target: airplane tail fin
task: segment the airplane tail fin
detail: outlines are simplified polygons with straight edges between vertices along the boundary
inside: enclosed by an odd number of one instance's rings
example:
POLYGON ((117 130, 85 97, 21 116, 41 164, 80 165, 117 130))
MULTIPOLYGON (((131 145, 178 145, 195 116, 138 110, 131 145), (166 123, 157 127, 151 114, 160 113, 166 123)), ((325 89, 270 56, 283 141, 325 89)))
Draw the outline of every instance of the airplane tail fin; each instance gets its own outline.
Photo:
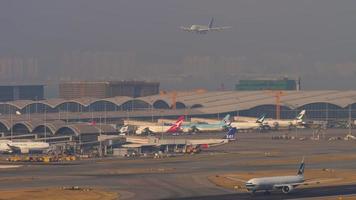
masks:
POLYGON ((209 28, 212 28, 213 26, 214 19, 213 17, 210 21, 209 26, 209 28))
POLYGON ((265 119, 266 114, 264 114, 260 116, 256 121, 256 123, 263 123, 265 119))
POLYGON ((230 119, 230 114, 228 114, 222 119, 221 123, 228 126, 231 122, 230 119))
POLYGON ((304 157, 303 157, 300 167, 299 167, 297 175, 303 176, 304 174, 305 165, 304 161, 304 157))
POLYGON ((184 116, 180 116, 176 122, 166 131, 169 132, 175 132, 179 131, 180 128, 182 123, 183 123, 184 119, 184 116))
POLYGON ((234 128, 230 128, 225 137, 225 139, 231 140, 235 140, 236 138, 237 128, 233 127, 234 128))
POLYGON ((304 116, 305 116, 306 110, 302 110, 298 115, 296 118, 296 120, 303 120, 304 116))

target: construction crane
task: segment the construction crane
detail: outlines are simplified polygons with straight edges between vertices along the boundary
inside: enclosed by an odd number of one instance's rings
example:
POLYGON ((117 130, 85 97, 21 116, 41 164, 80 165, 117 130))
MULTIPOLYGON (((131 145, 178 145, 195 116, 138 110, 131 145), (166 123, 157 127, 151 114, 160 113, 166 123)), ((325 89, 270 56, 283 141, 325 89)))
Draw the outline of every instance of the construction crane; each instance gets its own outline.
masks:
POLYGON ((280 119, 281 105, 281 98, 284 94, 284 92, 280 90, 274 91, 270 90, 266 91, 273 96, 275 97, 275 101, 276 109, 275 111, 276 115, 276 119, 280 119))
POLYGON ((179 94, 186 93, 194 93, 199 94, 204 93, 207 91, 204 89, 196 89, 192 91, 185 91, 187 92, 183 91, 179 92, 174 90, 175 91, 171 91, 169 92, 162 90, 164 91, 160 91, 160 95, 169 95, 171 99, 171 108, 175 110, 176 108, 177 98, 179 94))
POLYGON ((172 91, 168 92, 163 90, 159 92, 161 93, 160 94, 161 96, 168 95, 171 97, 171 103, 170 107, 173 109, 176 109, 177 93, 177 91, 172 91))

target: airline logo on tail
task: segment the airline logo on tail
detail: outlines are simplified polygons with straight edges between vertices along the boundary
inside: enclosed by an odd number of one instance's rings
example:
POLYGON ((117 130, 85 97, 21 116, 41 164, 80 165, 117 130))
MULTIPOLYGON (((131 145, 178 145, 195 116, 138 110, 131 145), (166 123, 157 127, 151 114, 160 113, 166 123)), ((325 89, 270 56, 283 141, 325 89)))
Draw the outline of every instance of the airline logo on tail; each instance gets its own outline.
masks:
POLYGON ((263 123, 265 119, 266 114, 264 114, 260 116, 261 117, 257 119, 256 122, 257 123, 263 123))
POLYGON ((212 18, 209 24, 209 28, 210 30, 213 26, 214 18, 212 18))
POLYGON ((299 168, 298 171, 297 175, 303 176, 304 174, 305 165, 304 160, 304 156, 303 159, 299 168))
POLYGON ((225 137, 225 139, 231 140, 235 140, 236 138, 235 137, 237 132, 237 128, 233 127, 234 128, 230 128, 225 137))
POLYGON ((298 115, 296 118, 296 119, 300 121, 301 119, 302 121, 305 115, 306 111, 307 110, 302 110, 298 115))
POLYGON ((167 133, 175 133, 179 131, 182 124, 184 120, 184 116, 180 116, 176 122, 167 130, 167 133))
POLYGON ((230 119, 230 115, 228 113, 222 120, 222 124, 229 126, 231 123, 230 119))

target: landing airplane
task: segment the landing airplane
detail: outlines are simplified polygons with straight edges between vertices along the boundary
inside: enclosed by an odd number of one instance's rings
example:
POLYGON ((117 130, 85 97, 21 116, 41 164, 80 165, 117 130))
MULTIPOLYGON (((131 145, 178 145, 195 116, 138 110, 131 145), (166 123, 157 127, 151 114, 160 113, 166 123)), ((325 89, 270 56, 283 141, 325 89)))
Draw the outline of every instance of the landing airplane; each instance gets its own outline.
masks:
POLYGON ((153 133, 176 133, 180 131, 181 131, 181 126, 184 120, 184 116, 180 116, 176 122, 172 125, 171 126, 163 125, 144 125, 138 126, 137 131, 136 129, 136 134, 153 133))
POLYGON ((45 142, 39 142, 23 141, 19 142, 21 141, 16 142, 9 140, 0 140, 0 152, 5 152, 10 153, 14 152, 29 153, 30 150, 42 150, 47 149, 49 148, 49 144, 45 142))
POLYGON ((194 32, 198 34, 205 34, 209 32, 210 31, 219 31, 231 28, 231 26, 219 27, 213 27, 214 18, 212 18, 208 26, 204 25, 192 25, 189 27, 183 27, 185 26, 180 27, 182 30, 190 32, 194 32))
POLYGON ((246 185, 247 190, 252 192, 253 193, 257 192, 258 191, 264 191, 267 193, 274 190, 279 190, 286 194, 290 192, 300 185, 317 184, 321 182, 317 181, 310 181, 306 182, 304 178, 304 168, 305 170, 304 157, 303 159, 297 173, 297 175, 291 176, 278 176, 270 177, 254 178, 247 181, 245 185, 246 185))
POLYGON ((285 120, 269 119, 265 119, 266 124, 270 127, 276 129, 284 128, 284 129, 293 127, 297 127, 299 125, 303 125, 303 121, 306 111, 307 110, 302 110, 296 117, 295 119, 291 120, 285 120))
POLYGON ((232 122, 230 123, 230 127, 235 127, 239 130, 254 130, 263 128, 264 124, 263 124, 265 117, 265 115, 263 115, 254 122, 241 122, 235 121, 237 122, 232 122))
POLYGON ((222 131, 226 129, 229 126, 230 122, 230 116, 228 113, 220 122, 216 123, 205 123, 207 124, 201 123, 191 123, 186 125, 182 125, 182 128, 183 132, 201 132, 218 131, 222 131))

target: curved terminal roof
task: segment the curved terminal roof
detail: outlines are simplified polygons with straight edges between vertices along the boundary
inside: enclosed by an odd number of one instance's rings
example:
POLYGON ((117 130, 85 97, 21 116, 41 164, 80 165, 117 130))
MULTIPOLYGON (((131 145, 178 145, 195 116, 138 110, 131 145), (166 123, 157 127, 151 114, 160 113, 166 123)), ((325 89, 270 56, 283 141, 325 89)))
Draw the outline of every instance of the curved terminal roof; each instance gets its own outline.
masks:
POLYGON ((74 134, 78 136, 79 135, 89 133, 99 133, 97 128, 90 126, 86 124, 71 124, 69 125, 65 125, 58 129, 55 133, 55 135, 62 135, 64 130, 67 129, 71 130, 74 134))
MULTIPOLYGON (((274 105, 276 102, 276 91, 211 91, 209 92, 193 92, 177 93, 175 97, 177 103, 177 107, 182 108, 187 108, 205 113, 210 113, 229 112, 237 110, 245 110, 264 105, 274 105)), ((103 99, 99 99, 88 97, 70 100, 58 99, 51 99, 39 101, 22 100, 0 103, 0 110, 4 111, 12 109, 23 109, 33 104, 42 104, 51 108, 55 109, 64 104, 71 104, 73 103, 85 107, 95 106, 104 107, 108 102, 118 107, 126 105, 127 106, 130 102, 142 104, 144 106, 157 108, 160 109, 169 109, 172 104, 173 96, 168 94, 164 95, 158 95, 136 98, 122 96, 103 99)), ((349 105, 356 103, 356 91, 321 90, 317 91, 283 91, 280 99, 281 105, 292 109, 295 108, 299 108, 309 104, 318 103, 325 103, 332 104, 341 108, 345 108, 349 105)))

